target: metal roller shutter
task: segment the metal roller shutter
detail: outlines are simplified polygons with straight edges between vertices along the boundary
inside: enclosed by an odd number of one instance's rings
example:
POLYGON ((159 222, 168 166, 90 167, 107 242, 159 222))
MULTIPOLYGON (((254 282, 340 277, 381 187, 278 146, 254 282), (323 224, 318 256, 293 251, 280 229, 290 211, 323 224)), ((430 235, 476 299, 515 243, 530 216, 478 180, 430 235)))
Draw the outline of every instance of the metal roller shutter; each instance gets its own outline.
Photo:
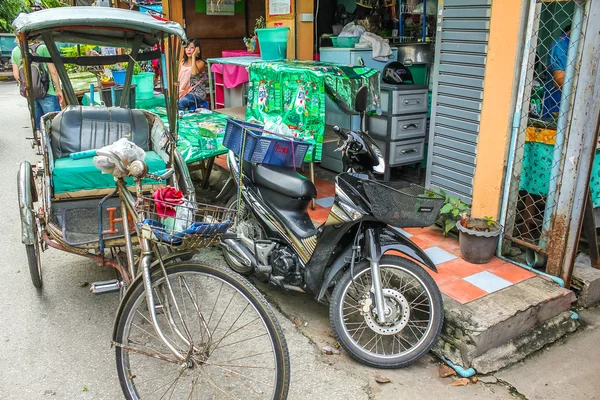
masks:
POLYGON ((491 0, 439 0, 435 58, 433 81, 432 104, 429 138, 429 149, 426 184, 428 188, 439 189, 468 203, 472 202, 473 183, 476 161, 476 152, 483 95, 483 84, 488 45, 491 5, 491 0))

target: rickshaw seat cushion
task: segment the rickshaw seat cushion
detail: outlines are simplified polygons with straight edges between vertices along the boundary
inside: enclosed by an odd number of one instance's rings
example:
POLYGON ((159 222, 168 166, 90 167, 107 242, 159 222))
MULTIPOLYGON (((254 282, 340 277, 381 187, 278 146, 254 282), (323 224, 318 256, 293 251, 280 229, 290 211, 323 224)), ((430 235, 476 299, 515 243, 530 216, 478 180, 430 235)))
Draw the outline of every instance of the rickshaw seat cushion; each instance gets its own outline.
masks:
MULTIPOLYGON (((74 193, 79 191, 115 188, 115 183, 113 176, 109 174, 104 174, 97 168, 93 165, 93 157, 85 158, 74 160, 68 157, 55 159, 54 169, 52 175, 53 188, 55 194, 70 193, 74 193)), ((151 173, 166 169, 166 164, 156 152, 147 150, 145 160, 151 173)), ((154 180, 146 178, 142 180, 144 185, 159 184, 154 180)), ((126 181, 128 185, 134 185, 133 178, 128 178, 126 181)))
POLYGON ((150 136, 150 124, 142 111, 115 107, 68 106, 52 120, 51 139, 52 151, 55 159, 67 157, 72 153, 96 149, 109 145, 125 136, 145 151, 149 150, 150 136))

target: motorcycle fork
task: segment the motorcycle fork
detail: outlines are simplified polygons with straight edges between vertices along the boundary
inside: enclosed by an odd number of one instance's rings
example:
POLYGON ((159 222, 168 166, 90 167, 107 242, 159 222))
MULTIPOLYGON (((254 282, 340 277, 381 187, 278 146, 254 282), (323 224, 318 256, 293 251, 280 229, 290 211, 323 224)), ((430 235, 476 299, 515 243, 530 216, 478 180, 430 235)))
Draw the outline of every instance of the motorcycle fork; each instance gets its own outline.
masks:
POLYGON ((386 322, 385 305, 381 279, 379 261, 382 255, 381 253, 379 229, 369 228, 366 229, 364 238, 365 242, 364 248, 365 252, 365 258, 369 261, 372 281, 371 292, 374 298, 378 322, 382 324, 386 322))

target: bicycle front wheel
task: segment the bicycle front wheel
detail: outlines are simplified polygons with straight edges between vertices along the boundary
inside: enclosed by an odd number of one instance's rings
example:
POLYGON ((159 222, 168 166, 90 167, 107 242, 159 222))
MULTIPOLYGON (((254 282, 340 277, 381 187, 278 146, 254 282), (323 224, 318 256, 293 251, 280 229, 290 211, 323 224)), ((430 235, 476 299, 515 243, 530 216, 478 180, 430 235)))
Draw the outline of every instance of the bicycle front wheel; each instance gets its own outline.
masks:
POLYGON ((171 298, 164 275, 159 268, 152 273, 153 297, 159 326, 167 339, 187 360, 178 360, 157 334, 148 310, 144 288, 141 284, 129 289, 134 291, 127 299, 118 321, 115 339, 117 368, 122 389, 127 399, 287 399, 290 375, 289 356, 283 333, 271 308, 261 294, 246 280, 234 272, 217 267, 192 264, 176 264, 166 267, 168 280, 173 292, 171 298))

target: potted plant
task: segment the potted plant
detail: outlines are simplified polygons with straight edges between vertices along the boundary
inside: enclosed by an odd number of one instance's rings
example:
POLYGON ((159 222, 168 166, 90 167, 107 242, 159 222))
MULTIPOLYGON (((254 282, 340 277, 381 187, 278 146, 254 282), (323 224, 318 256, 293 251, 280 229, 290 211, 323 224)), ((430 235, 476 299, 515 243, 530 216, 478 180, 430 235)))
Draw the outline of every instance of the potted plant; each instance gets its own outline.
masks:
POLYGON ((256 45, 255 48, 256 53, 260 54, 260 47, 257 33, 255 32, 259 29, 267 28, 266 27, 266 22, 264 17, 260 15, 260 17, 256 19, 254 31, 254 37, 256 45))
POLYGON ((115 85, 114 79, 110 76, 108 76, 108 75, 104 73, 100 75, 101 83, 102 88, 107 88, 115 85))
POLYGON ((465 211, 456 223, 456 227, 459 232, 459 240, 462 258, 467 261, 476 264, 484 264, 489 262, 493 257, 498 246, 499 236, 502 230, 502 226, 491 217, 478 218, 470 217, 465 211))
POLYGON ((444 236, 446 236, 456 227, 456 223, 460 218, 461 214, 468 213, 470 209, 468 205, 462 202, 460 199, 447 195, 444 191, 440 190, 439 193, 433 192, 431 193, 442 195, 445 199, 444 204, 441 209, 436 223, 442 227, 444 236))

